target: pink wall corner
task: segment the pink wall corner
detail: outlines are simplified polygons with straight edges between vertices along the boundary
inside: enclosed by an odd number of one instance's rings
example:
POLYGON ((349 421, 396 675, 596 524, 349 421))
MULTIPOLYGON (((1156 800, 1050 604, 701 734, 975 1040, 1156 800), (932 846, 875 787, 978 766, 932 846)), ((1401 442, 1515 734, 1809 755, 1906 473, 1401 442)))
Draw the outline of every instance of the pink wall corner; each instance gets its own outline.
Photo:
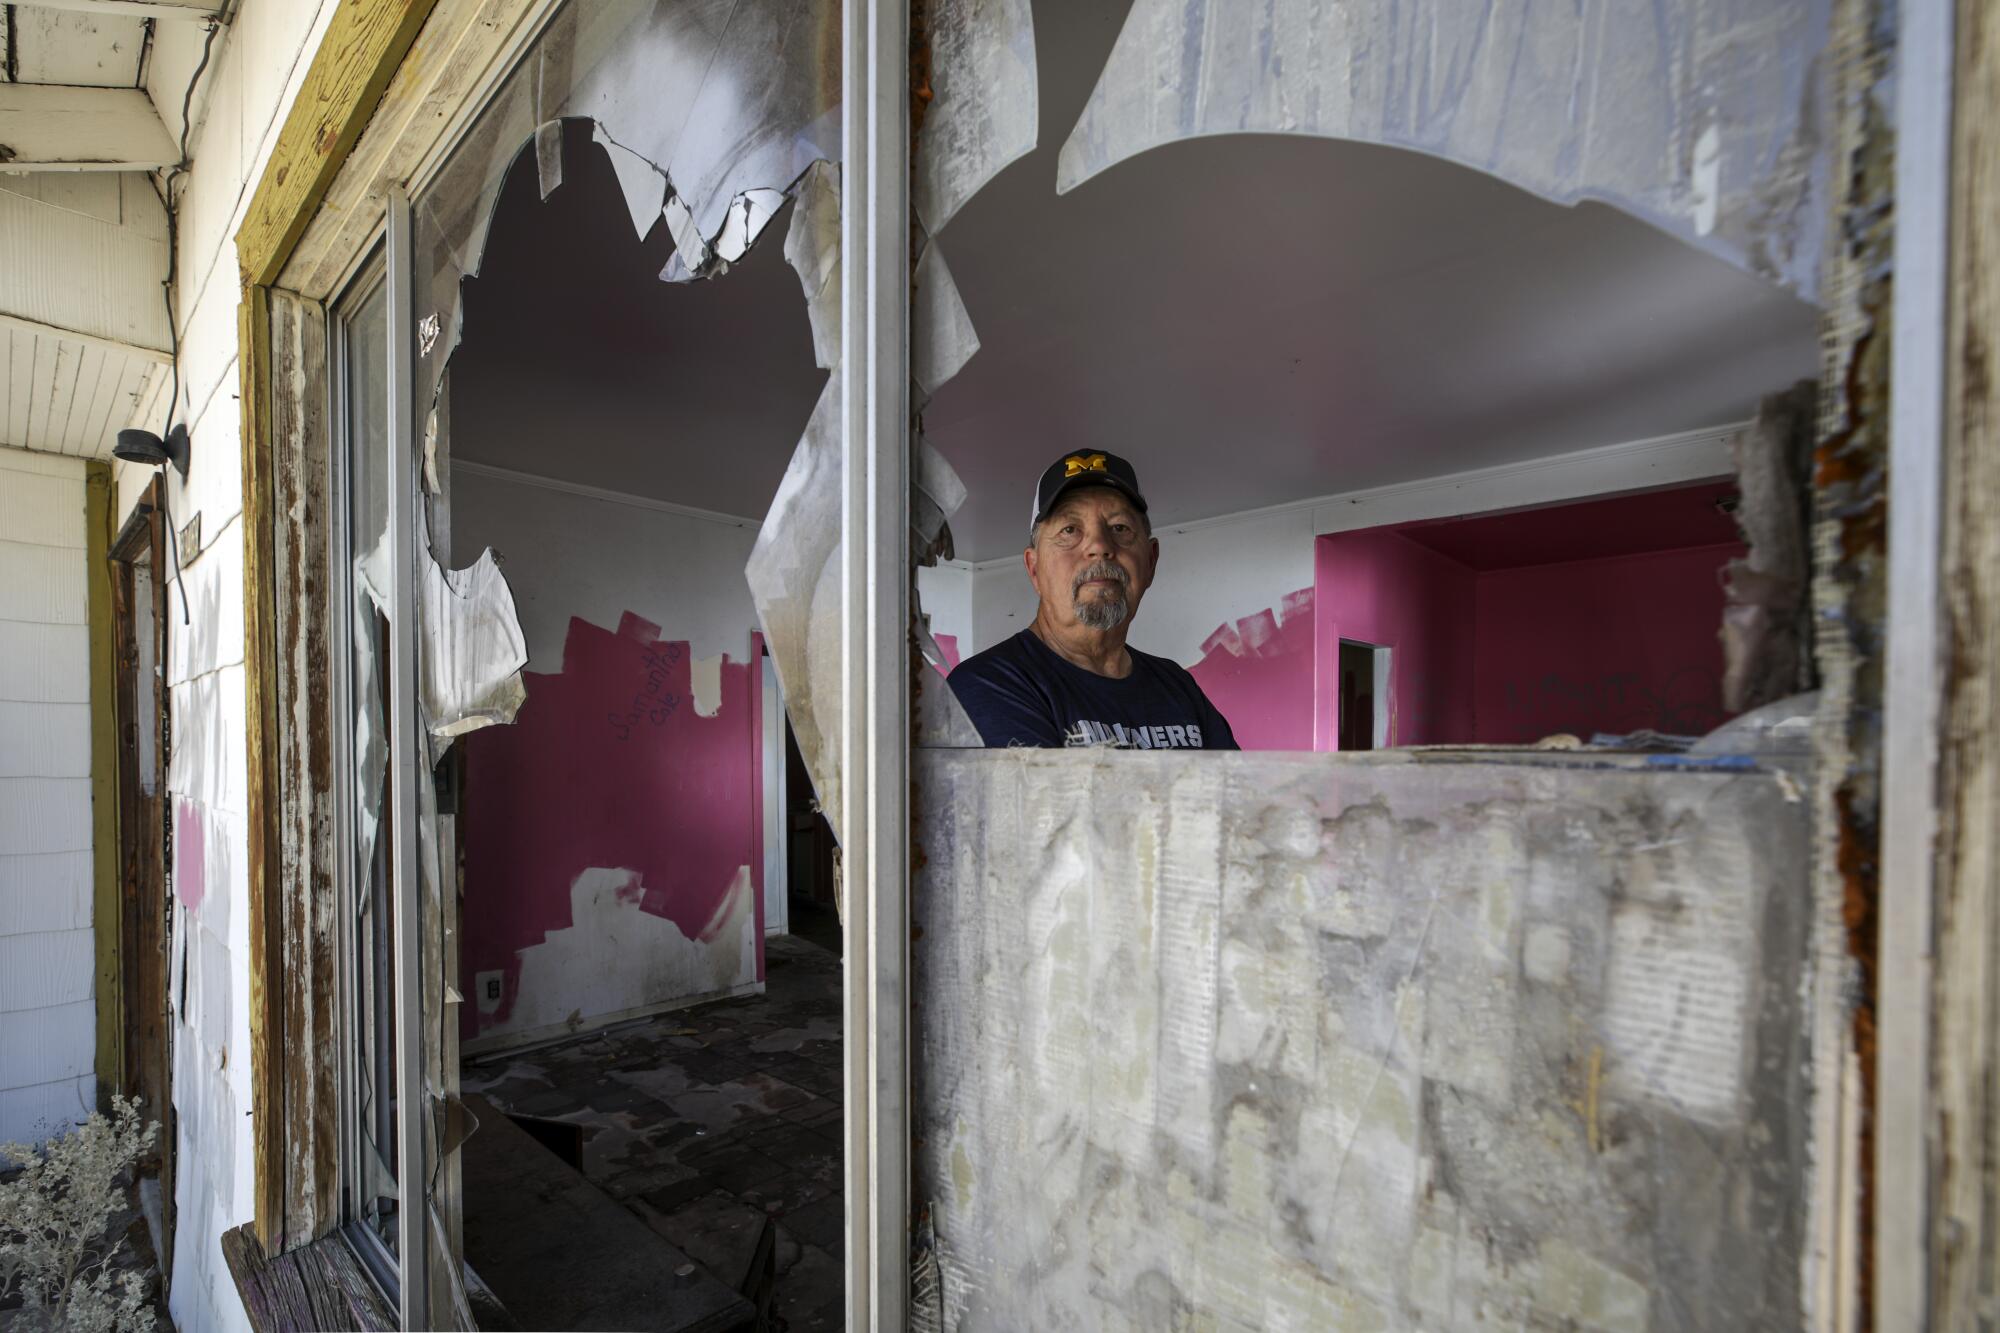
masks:
POLYGON ((1523 744, 1557 733, 1625 732, 1645 728, 1676 734, 1702 735, 1727 719, 1719 691, 1724 658, 1719 637, 1724 598, 1720 575, 1728 561, 1745 553, 1740 542, 1483 572, 1477 578, 1475 724, 1471 735, 1478 743, 1523 744))
POLYGON ((524 673, 528 697, 514 725, 482 729, 467 736, 465 826, 466 886, 462 972, 467 981, 481 971, 503 970, 507 979, 498 1013, 485 1017, 466 1005, 467 1026, 503 1021, 517 996, 520 950, 571 924, 570 888, 579 873, 593 867, 630 868, 642 886, 641 909, 672 921, 688 939, 698 939, 712 921, 740 866, 761 867, 762 847, 757 838, 755 723, 758 713, 752 665, 723 661, 717 715, 700 717, 693 708, 688 644, 658 639, 658 627, 628 612, 615 633, 573 617, 560 674, 524 673))
POLYGON ((1338 749, 1338 691, 1332 687, 1338 667, 1338 644, 1343 638, 1391 648, 1390 745, 1411 745, 1462 742, 1473 733, 1475 577, 1469 568, 1390 531, 1376 529, 1318 536, 1315 550, 1316 628, 1312 726, 1315 749, 1338 749))
POLYGON ((1305 750, 1314 748, 1315 630, 1314 589, 1303 589, 1288 595, 1278 608, 1268 608, 1219 627, 1204 644, 1203 658, 1189 670, 1211 703, 1227 719, 1239 746, 1245 750, 1305 750))

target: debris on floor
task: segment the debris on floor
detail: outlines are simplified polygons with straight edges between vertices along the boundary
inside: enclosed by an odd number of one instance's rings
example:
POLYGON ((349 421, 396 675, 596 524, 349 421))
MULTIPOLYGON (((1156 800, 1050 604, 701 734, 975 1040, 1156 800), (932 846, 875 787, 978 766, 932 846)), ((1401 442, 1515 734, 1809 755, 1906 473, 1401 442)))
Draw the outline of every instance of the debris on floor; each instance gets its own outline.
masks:
MULTIPOLYGON (((462 1087, 507 1114, 577 1125, 583 1134, 582 1169, 586 1179, 733 1290, 745 1291, 768 1222, 773 1222, 771 1325, 796 1330, 835 1329, 843 1325, 842 1076, 839 956, 795 936, 774 936, 767 941, 767 992, 675 1011, 568 1042, 491 1058, 465 1068, 462 1087)), ((493 1279, 471 1251, 474 1202, 467 1201, 468 1260, 493 1279)))

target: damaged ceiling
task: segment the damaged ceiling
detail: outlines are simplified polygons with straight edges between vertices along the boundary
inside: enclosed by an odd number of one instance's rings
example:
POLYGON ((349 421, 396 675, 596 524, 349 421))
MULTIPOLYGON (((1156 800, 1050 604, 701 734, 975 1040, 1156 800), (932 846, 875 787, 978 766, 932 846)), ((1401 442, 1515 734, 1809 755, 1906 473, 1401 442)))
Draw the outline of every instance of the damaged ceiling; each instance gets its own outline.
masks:
POLYGON ((456 459, 738 516, 761 518, 826 380, 815 356, 799 279, 785 261, 781 245, 789 215, 723 281, 675 284, 656 279, 674 255, 674 241, 664 222, 638 240, 610 159, 593 141, 589 122, 565 124, 563 186, 541 201, 534 155, 526 153, 513 165, 492 223, 478 277, 466 279, 463 342, 453 358, 452 450, 456 459))
MULTIPOLYGON (((1112 48, 1127 7, 1115 1, 1034 6, 1042 144, 968 200, 943 200, 941 239, 981 349, 926 407, 926 434, 965 479, 971 497, 953 523, 960 558, 990 559, 1019 549, 1022 499, 1047 457, 1084 443, 1119 450, 1140 465, 1158 520, 1173 522, 1720 424, 1748 416, 1761 394, 1814 370, 1814 308, 1770 284, 1604 204, 1554 205, 1480 172, 1407 150, 1298 136, 1240 135, 1170 144, 1119 163, 1057 195, 1058 154, 1112 48)), ((563 190, 534 207, 532 156, 517 168, 484 271, 467 295, 467 336, 483 347, 475 374, 533 378, 545 386, 510 439, 459 425, 458 457, 705 509, 760 518, 820 388, 797 279, 783 268, 772 233, 723 285, 649 283, 671 257, 666 226, 638 244, 604 151, 570 144, 563 190), (721 430, 729 450, 662 448, 721 430)))

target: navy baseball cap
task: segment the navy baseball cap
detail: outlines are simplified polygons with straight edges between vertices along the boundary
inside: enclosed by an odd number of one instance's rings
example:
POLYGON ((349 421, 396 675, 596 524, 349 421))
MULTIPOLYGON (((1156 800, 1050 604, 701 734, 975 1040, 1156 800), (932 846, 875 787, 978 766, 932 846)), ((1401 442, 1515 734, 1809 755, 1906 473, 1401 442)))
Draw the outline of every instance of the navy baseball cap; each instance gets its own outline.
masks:
POLYGON ((1086 450, 1068 453, 1043 472, 1037 487, 1031 525, 1040 523, 1059 499, 1068 491, 1082 487, 1104 486, 1124 494, 1143 514, 1147 511, 1147 504, 1139 488, 1135 470, 1129 462, 1118 456, 1100 451, 1086 450))

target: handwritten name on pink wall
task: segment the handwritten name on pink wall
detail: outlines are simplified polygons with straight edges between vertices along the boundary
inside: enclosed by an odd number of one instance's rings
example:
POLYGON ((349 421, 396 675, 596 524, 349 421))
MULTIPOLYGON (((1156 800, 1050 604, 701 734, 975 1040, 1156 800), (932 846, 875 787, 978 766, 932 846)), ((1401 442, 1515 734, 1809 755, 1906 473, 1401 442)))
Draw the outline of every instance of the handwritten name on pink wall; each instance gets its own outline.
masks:
POLYGON ((464 1005, 466 1035, 506 1019, 519 993, 518 951, 571 924, 570 888, 579 873, 594 866, 634 871, 642 910, 672 921, 690 939, 702 938, 740 866, 750 865, 757 906, 757 975, 762 978, 762 849, 755 814, 760 796, 752 668, 724 659, 716 715, 699 716, 693 704, 688 644, 661 640, 659 627, 627 612, 615 633, 572 617, 560 674, 524 673, 528 698, 514 725, 482 729, 466 737, 463 978, 494 969, 506 974, 501 1002, 491 1016, 464 1005))

